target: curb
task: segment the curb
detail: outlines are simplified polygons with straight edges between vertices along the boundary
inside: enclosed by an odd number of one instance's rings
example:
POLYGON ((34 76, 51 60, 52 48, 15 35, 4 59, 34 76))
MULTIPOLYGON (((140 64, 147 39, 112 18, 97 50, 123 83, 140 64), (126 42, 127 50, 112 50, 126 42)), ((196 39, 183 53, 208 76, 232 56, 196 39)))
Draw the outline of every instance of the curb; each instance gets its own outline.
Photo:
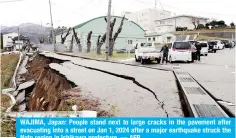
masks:
POLYGON ((67 54, 58 52, 56 52, 56 54, 61 55, 67 56, 80 58, 90 60, 98 61, 102 62, 106 62, 120 64, 132 66, 141 67, 146 68, 159 70, 166 71, 174 71, 172 69, 164 68, 154 67, 156 68, 152 67, 148 67, 143 65, 135 65, 127 63, 124 63, 115 61, 111 61, 96 59, 91 58, 80 56, 67 54))

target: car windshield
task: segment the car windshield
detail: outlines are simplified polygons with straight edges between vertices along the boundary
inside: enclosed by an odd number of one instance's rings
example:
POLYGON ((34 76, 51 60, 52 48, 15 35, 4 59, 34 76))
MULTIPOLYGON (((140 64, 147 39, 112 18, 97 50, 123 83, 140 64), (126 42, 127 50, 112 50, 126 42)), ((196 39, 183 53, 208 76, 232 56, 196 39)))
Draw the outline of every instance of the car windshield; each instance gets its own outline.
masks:
POLYGON ((161 50, 162 46, 160 43, 154 43, 155 49, 160 50, 161 50))
POLYGON ((190 49, 191 47, 190 43, 188 42, 174 42, 173 48, 178 49, 190 49))
POLYGON ((152 43, 145 43, 143 47, 151 47, 152 45, 152 43))
POLYGON ((207 43, 199 43, 196 45, 203 47, 207 47, 207 43))
POLYGON ((213 45, 217 45, 217 42, 215 41, 211 41, 209 42, 208 43, 208 44, 213 45))

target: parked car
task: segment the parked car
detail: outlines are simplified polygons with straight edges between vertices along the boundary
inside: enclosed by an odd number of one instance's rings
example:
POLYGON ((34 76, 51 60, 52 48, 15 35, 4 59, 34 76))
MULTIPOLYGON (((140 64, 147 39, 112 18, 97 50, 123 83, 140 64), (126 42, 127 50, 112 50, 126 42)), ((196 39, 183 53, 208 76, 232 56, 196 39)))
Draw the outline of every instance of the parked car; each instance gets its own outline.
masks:
POLYGON ((223 47, 225 47, 223 42, 220 40, 212 40, 209 42, 215 42, 215 44, 217 48, 217 50, 221 50, 225 48, 223 47))
POLYGON ((116 52, 118 53, 127 53, 127 50, 125 49, 121 49, 116 52))
POLYGON ((218 49, 217 46, 217 42, 215 41, 208 41, 209 48, 208 51, 209 53, 210 51, 216 53, 217 49, 218 49))
POLYGON ((216 40, 217 42, 217 46, 218 50, 221 50, 225 48, 225 44, 220 40, 216 40))
POLYGON ((224 44, 225 48, 230 48, 232 45, 231 41, 227 40, 221 40, 224 44))
POLYGON ((160 51, 162 46, 158 43, 157 43, 151 42, 153 43, 137 43, 136 47, 135 48, 135 60, 136 62, 141 61, 141 64, 144 64, 155 60, 156 61, 158 62, 156 63, 160 63, 162 57, 162 53, 160 51))
POLYGON ((208 41, 198 41, 196 45, 200 45, 201 47, 201 55, 203 55, 207 56, 208 54, 209 46, 207 42, 208 41))
POLYGON ((189 64, 192 60, 192 57, 191 46, 190 42, 184 41, 177 41, 173 42, 170 50, 169 51, 169 62, 171 63, 175 61, 187 61, 189 64))

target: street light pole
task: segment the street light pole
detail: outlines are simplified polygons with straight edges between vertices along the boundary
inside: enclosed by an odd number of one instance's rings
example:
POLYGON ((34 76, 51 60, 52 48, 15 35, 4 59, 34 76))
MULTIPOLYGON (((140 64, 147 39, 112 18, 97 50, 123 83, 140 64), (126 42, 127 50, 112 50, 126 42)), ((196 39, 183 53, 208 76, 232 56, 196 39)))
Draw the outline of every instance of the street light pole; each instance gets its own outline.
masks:
POLYGON ((52 33, 52 42, 54 50, 55 53, 56 51, 55 42, 54 38, 55 40, 55 36, 53 26, 52 12, 51 9, 51 1, 49 0, 50 16, 51 20, 51 25, 52 31, 51 29, 52 33))
POLYGON ((106 47, 105 52, 106 56, 106 60, 108 60, 109 48, 109 43, 110 37, 109 39, 110 35, 110 24, 111 14, 110 16, 111 12, 111 4, 112 0, 109 0, 108 7, 107 21, 107 25, 106 38, 106 47))

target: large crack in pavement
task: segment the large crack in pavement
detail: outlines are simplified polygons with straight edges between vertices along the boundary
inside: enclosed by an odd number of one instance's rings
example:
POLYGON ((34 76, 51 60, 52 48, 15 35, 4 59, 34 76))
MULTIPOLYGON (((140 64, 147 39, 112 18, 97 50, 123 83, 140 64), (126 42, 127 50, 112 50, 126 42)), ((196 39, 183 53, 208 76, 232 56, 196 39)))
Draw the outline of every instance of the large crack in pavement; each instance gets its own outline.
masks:
POLYGON ((142 88, 145 89, 153 94, 155 98, 158 102, 158 103, 165 113, 168 118, 169 116, 169 115, 165 108, 164 107, 165 105, 163 101, 160 101, 154 91, 153 91, 149 88, 143 85, 137 81, 136 80, 135 78, 130 76, 124 75, 122 75, 114 73, 99 69, 85 66, 81 65, 71 62, 72 64, 82 67, 92 70, 93 70, 105 73, 111 75, 121 78, 128 80, 131 80, 133 83, 142 88))

